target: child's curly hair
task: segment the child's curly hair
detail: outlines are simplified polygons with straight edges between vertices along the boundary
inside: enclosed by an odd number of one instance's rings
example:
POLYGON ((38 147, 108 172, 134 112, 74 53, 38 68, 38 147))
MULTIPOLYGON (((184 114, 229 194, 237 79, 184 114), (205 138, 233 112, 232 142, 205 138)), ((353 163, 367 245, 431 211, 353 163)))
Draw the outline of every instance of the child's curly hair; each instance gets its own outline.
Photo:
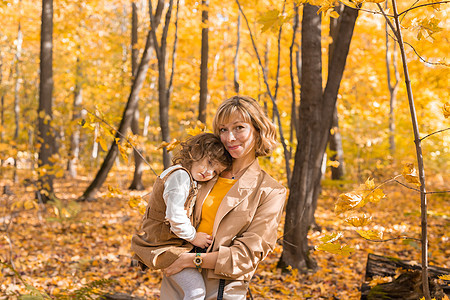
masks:
POLYGON ((190 170, 193 162, 201 160, 205 157, 209 157, 213 161, 215 161, 228 168, 232 165, 232 158, 220 140, 218 136, 212 133, 202 133, 195 136, 190 137, 180 144, 181 148, 174 156, 172 159, 172 164, 180 164, 186 169, 190 170))

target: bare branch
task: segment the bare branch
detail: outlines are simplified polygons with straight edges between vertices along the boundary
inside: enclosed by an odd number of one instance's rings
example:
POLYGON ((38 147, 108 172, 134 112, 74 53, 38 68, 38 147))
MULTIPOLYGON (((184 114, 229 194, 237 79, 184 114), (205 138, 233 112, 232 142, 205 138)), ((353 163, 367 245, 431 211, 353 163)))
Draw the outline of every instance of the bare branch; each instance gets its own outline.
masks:
POLYGON ((373 242, 385 242, 389 241, 402 239, 405 240, 413 240, 421 243, 422 241, 420 239, 416 238, 406 237, 407 236, 402 237, 402 236, 394 238, 385 239, 375 240, 369 239, 365 237, 361 236, 363 238, 368 241, 373 242))
POLYGON ((421 141, 435 134, 449 130, 450 130, 450 127, 445 129, 439 130, 437 131, 429 134, 421 138, 420 141, 421 141))
POLYGON ((267 75, 264 71, 264 68, 259 54, 257 48, 250 26, 247 18, 241 7, 239 0, 235 0, 239 8, 239 10, 243 17, 246 23, 254 50, 260 66, 262 70, 264 82, 269 96, 271 100, 273 105, 273 109, 274 113, 277 117, 279 129, 281 143, 283 147, 284 151, 285 165, 286 169, 286 173, 288 181, 288 187, 290 184, 290 175, 291 173, 289 163, 289 153, 285 141, 282 128, 281 119, 278 109, 276 101, 271 92, 270 87, 268 83, 267 75))
POLYGON ((378 2, 377 5, 380 10, 380 11, 383 15, 387 23, 393 32, 396 37, 398 36, 397 31, 388 17, 388 16, 384 11, 382 7, 378 2))
POLYGON ((410 8, 398 14, 398 16, 402 16, 401 15, 406 13, 412 10, 423 7, 428 6, 430 6, 438 4, 443 4, 450 3, 450 1, 439 1, 441 2, 436 2, 423 4, 413 7, 410 8))
POLYGON ((420 190, 409 186, 397 180, 394 180, 394 181, 403 186, 409 189, 413 190, 417 192, 420 192, 420 190))
POLYGON ((149 162, 145 159, 141 152, 132 144, 130 140, 119 131, 102 118, 98 116, 98 115, 91 112, 88 109, 84 108, 82 108, 91 115, 105 124, 110 128, 130 145, 134 150, 141 158, 150 168, 156 176, 158 176, 156 172, 152 167, 149 162))

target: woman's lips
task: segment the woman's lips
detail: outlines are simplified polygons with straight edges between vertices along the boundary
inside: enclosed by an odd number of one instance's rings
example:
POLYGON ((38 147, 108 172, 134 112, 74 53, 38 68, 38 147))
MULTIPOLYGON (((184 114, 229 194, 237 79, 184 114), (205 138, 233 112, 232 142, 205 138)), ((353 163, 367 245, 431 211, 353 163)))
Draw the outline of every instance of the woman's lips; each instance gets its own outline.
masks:
POLYGON ((233 146, 228 146, 228 150, 230 151, 231 150, 236 150, 239 146, 240 145, 237 145, 233 146))

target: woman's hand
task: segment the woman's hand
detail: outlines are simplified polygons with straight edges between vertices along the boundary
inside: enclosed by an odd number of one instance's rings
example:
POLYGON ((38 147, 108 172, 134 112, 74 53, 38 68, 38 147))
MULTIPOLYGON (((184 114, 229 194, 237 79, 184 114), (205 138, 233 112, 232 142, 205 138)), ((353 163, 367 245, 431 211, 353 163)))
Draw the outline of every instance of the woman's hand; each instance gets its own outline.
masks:
POLYGON ((181 271, 185 268, 192 267, 194 267, 193 261, 195 256, 195 254, 191 253, 182 253, 177 260, 176 260, 167 268, 163 271, 166 276, 170 276, 175 274, 181 271))

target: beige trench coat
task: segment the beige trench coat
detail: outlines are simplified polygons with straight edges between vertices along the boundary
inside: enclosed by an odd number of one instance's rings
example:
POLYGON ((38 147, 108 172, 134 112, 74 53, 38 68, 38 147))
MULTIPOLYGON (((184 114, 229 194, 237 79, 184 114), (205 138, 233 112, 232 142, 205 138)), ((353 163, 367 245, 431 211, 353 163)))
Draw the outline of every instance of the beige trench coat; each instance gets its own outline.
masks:
MULTIPOLYGON (((213 241, 207 252, 218 251, 218 258, 214 269, 207 269, 207 278, 212 279, 243 280, 248 282, 252 277, 259 263, 274 249, 277 239, 277 230, 281 217, 286 197, 286 188, 277 182, 259 167, 258 159, 254 161, 233 186, 223 199, 218 209, 213 227, 213 241)), ((199 224, 203 202, 217 180, 216 178, 199 187, 196 204, 194 210, 194 223, 199 224)))

